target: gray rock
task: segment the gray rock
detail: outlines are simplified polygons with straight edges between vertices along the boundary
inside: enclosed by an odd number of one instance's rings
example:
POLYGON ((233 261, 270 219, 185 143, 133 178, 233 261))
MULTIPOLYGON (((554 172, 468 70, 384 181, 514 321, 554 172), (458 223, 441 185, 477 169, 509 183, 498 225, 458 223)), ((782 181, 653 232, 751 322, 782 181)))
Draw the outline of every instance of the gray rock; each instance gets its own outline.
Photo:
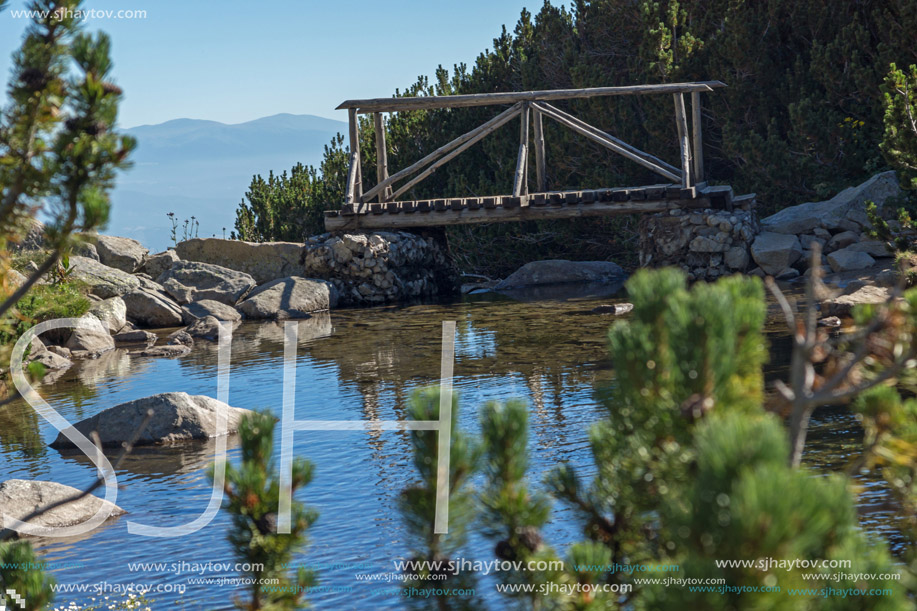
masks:
POLYGON ((140 287, 140 280, 130 274, 85 257, 70 256, 70 264, 73 269, 72 277, 86 283, 91 293, 103 299, 120 296, 140 287))
POLYGON ((864 252, 859 252, 848 249, 841 249, 833 252, 827 255, 828 262, 834 272, 839 272, 863 269, 873 266, 876 262, 870 255, 864 252))
MULTIPOLYGON (((227 432, 235 432, 243 416, 250 414, 250 410, 235 408, 215 399, 200 395, 191 396, 183 392, 171 392, 151 396, 114 406, 77 423, 73 427, 87 436, 93 431, 97 431, 103 446, 118 446, 133 437, 148 410, 153 410, 153 417, 137 441, 138 446, 214 437, 218 435, 217 416, 224 413, 227 420, 227 432)), ((72 442, 60 433, 51 447, 72 447, 72 442)))
POLYGON ((97 318, 108 328, 109 332, 115 333, 121 329, 127 322, 126 317, 127 309, 124 300, 120 297, 112 297, 95 303, 88 312, 97 318))
POLYGON ((800 273, 797 269, 793 268, 788 268, 775 275, 775 280, 786 281, 792 280, 799 277, 800 273))
POLYGON ((802 248, 798 238, 794 235, 770 232, 761 232, 751 245, 751 256, 764 272, 771 275, 775 275, 792 266, 802 255, 802 248))
POLYGON ((27 277, 18 271, 14 269, 10 268, 7 273, 7 280, 9 284, 10 289, 14 290, 19 288, 23 284, 27 281, 27 277))
POLYGON ((53 345, 47 347, 47 350, 59 356, 69 359, 71 355, 71 351, 69 349, 62 346, 57 346, 53 345))
POLYGON ((167 345, 180 345, 190 347, 194 346, 194 339, 185 329, 181 329, 174 332, 168 336, 167 345))
POLYGON ((851 231, 845 231, 835 235, 829 240, 825 246, 825 254, 845 248, 857 242, 859 238, 858 233, 851 231))
POLYGON ((90 242, 79 242, 73 246, 71 254, 88 258, 96 261, 100 261, 100 257, 94 244, 90 242))
POLYGON ((900 190, 894 171, 887 171, 876 175, 860 185, 846 189, 827 201, 800 204, 786 208, 761 221, 764 231, 789 234, 814 233, 815 228, 850 230, 870 226, 865 211, 865 200, 874 201, 880 208, 886 199, 899 195, 900 190))
POLYGON ((105 265, 130 273, 136 271, 142 264, 149 251, 135 240, 122 237, 98 235, 95 244, 99 259, 105 265))
POLYGON ((727 250, 724 256, 724 260, 729 269, 734 270, 743 271, 747 268, 749 261, 749 254, 746 248, 738 246, 734 246, 727 250))
POLYGON ((15 252, 41 250, 45 248, 45 244, 44 227, 43 223, 35 219, 29 219, 29 229, 24 237, 21 241, 10 244, 11 250, 15 252))
POLYGON ((262 284, 273 280, 288 277, 301 272, 300 262, 303 248, 301 243, 283 242, 273 242, 255 243, 236 240, 227 240, 215 238, 195 238, 179 243, 176 247, 177 254, 182 260, 208 263, 243 272, 253 277, 257 284, 262 284))
POLYGON ((822 311, 830 316, 837 316, 842 317, 849 316, 852 310, 856 305, 863 304, 878 304, 885 303, 891 294, 889 288, 870 285, 866 285, 851 293, 839 296, 824 303, 822 311))
POLYGON ((150 275, 151 278, 157 278, 170 269, 179 258, 174 250, 169 250, 149 256, 143 264, 142 271, 150 275))
MULTIPOLYGON (((11 479, 0 483, 0 507, 6 515, 20 519, 40 508, 78 495, 81 491, 73 487, 50 481, 11 479)), ((40 528, 58 528, 78 525, 90 519, 103 509, 109 518, 126 514, 125 510, 109 502, 90 494, 79 500, 60 505, 28 521, 29 526, 40 528)), ((40 531, 36 532, 31 530, 30 534, 41 535, 40 531)))
POLYGON ((191 352, 191 347, 184 345, 171 344, 169 345, 154 346, 131 352, 137 356, 148 357, 171 357, 182 356, 191 352))
POLYGON ((820 247, 824 248, 826 241, 825 239, 809 234, 799 235, 801 245, 804 250, 811 250, 814 244, 818 244, 820 247))
POLYGON ((116 344, 147 344, 154 343, 158 337, 154 334, 143 330, 131 330, 116 334, 113 338, 116 344))
POLYGON ((727 244, 710 237, 698 236, 691 240, 689 247, 691 252, 714 253, 724 252, 729 248, 727 244))
POLYGON ((183 320, 184 324, 190 324, 197 320, 208 316, 212 316, 218 320, 227 321, 237 321, 241 320, 241 314, 233 307, 217 301, 211 300, 201 300, 182 306, 183 320))
POLYGON ((29 361, 41 363, 47 370, 63 370, 69 368, 72 364, 70 359, 59 354, 55 351, 53 352, 49 349, 34 355, 34 358, 31 354, 29 361))
POLYGON ((182 312, 181 307, 166 295, 153 290, 139 289, 122 296, 127 307, 128 319, 142 326, 154 328, 174 327, 182 324, 182 312))
POLYGON ((866 253, 875 258, 882 258, 893 257, 894 253, 888 249, 884 242, 877 240, 868 240, 852 244, 846 248, 847 250, 866 253))
POLYGON ((167 271, 158 277, 158 281, 168 293, 181 304, 208 299, 230 305, 234 305, 250 291, 256 284, 250 275, 213 264, 184 261, 178 261, 167 271))
POLYGON ((503 290, 531 286, 570 283, 612 283, 622 280, 625 276, 623 269, 615 263, 602 261, 587 261, 545 260, 527 263, 496 285, 495 290, 503 290))
POLYGON ((115 348, 114 342, 107 328, 94 315, 88 314, 80 318, 81 324, 73 330, 64 346, 72 351, 86 351, 92 355, 96 355, 115 348))
POLYGON ((297 277, 290 277, 271 281, 254 289, 237 307, 249 319, 284 319, 307 318, 314 312, 327 310, 337 305, 337 291, 331 282, 297 277))
POLYGON ((220 321, 212 316, 208 316, 195 321, 186 328, 186 333, 193 338, 201 338, 216 342, 219 338, 220 321))
POLYGON ((841 319, 836 316, 830 316, 828 317, 822 318, 817 321, 817 325, 820 326, 832 328, 836 327, 840 327, 842 323, 841 319))

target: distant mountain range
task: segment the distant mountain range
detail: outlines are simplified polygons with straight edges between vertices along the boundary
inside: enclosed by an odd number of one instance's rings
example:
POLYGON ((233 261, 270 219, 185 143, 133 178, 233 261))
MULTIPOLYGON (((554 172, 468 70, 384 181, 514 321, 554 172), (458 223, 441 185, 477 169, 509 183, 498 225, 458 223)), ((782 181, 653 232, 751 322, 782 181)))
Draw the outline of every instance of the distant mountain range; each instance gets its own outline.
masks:
POLYGON ((113 207, 109 226, 105 233, 135 238, 154 251, 162 250, 171 244, 168 212, 174 212, 180 221, 195 216, 200 222, 200 237, 222 236, 224 226, 227 237, 233 226, 236 208, 255 174, 267 175, 270 170, 278 174, 298 163, 317 165, 321 160, 325 145, 339 132, 346 133, 346 123, 310 115, 279 114, 244 123, 231 125, 206 120, 178 119, 155 125, 138 126, 124 131, 138 139, 138 148, 132 156, 135 167, 119 176, 113 196, 113 207))

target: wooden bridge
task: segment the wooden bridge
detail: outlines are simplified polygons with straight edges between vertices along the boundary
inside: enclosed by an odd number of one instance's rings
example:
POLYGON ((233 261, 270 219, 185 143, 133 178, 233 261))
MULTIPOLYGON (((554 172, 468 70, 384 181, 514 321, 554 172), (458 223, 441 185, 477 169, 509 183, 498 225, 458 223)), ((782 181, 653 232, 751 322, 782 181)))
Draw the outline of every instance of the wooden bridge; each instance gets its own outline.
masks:
POLYGON ((400 98, 383 98, 346 101, 337 107, 349 111, 349 139, 351 154, 345 198, 341 210, 325 212, 326 230, 396 228, 565 218, 653 212, 674 208, 732 208, 735 199, 730 186, 708 186, 704 178, 701 120, 701 94, 726 85, 720 81, 696 82, 579 89, 400 98), (680 145, 680 162, 677 168, 550 104, 557 100, 666 93, 673 96, 675 124, 680 145), (565 191, 546 191, 546 165, 543 120, 545 116, 661 176, 666 182, 645 186, 565 191), (517 117, 520 121, 520 141, 511 194, 482 197, 447 197, 425 200, 401 200, 397 199, 468 148, 517 117), (429 109, 466 107, 511 104, 510 107, 476 128, 446 144, 410 166, 389 175, 382 113, 429 109), (370 113, 374 116, 378 184, 363 192, 358 115, 370 113), (534 147, 536 192, 528 193, 530 131, 534 147), (691 127, 689 131, 685 94, 691 96, 691 127))

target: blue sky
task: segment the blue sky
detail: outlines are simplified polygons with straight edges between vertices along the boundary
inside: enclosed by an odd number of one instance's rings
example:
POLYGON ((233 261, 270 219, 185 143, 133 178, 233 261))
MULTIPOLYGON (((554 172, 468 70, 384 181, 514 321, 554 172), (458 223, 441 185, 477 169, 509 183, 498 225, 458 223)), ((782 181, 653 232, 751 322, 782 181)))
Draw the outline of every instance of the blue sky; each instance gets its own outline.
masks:
MULTIPOLYGON (((431 75, 438 64, 472 63, 479 52, 491 47, 503 24, 512 30, 524 6, 536 13, 543 0, 518 0, 408 1, 336 0, 329 2, 278 0, 264 2, 172 0, 88 0, 82 8, 101 11, 146 10, 145 19, 91 19, 86 22, 90 29, 102 28, 112 36, 115 81, 126 91, 120 121, 125 128, 185 117, 237 123, 278 113, 313 114, 345 121, 346 112, 333 110, 343 99, 387 96, 413 83, 419 75, 431 75)), ((11 54, 18 46, 28 20, 12 18, 12 11, 26 7, 25 0, 13 0, 0 17, 0 73, 8 80, 11 54)))

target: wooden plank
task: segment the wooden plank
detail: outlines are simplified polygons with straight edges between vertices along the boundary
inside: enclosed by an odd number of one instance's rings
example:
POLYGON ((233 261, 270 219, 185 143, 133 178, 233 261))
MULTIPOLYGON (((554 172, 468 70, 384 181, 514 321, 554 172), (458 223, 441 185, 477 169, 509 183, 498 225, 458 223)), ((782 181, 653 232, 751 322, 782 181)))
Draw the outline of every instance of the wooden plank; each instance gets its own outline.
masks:
POLYGON ((704 172, 703 153, 702 144, 703 140, 702 135, 702 110, 700 92, 691 92, 692 121, 694 176, 694 184, 705 181, 704 172))
POLYGON ((402 212, 402 206, 400 202, 389 202, 384 204, 385 210, 388 213, 393 214, 397 214, 402 212))
POLYGON ((676 122, 680 147, 680 152, 682 172, 681 181, 682 186, 686 188, 693 185, 693 181, 691 175, 692 170, 691 167, 692 163, 690 143, 688 137, 688 130, 684 98, 682 93, 674 94, 676 122))
POLYGON ((509 197, 504 197, 502 203, 503 207, 508 208, 518 208, 521 206, 524 196, 513 196, 509 197))
POLYGON ((465 206, 465 200, 461 198, 453 198, 448 201, 449 207, 451 210, 455 211, 463 209, 465 206))
POLYGON ((521 187, 518 193, 514 190, 514 196, 528 195, 528 145, 530 104, 527 101, 523 106, 520 116, 520 144, 522 147, 520 151, 522 158, 522 172, 521 187))
POLYGON ((586 205, 591 204, 595 202, 597 193, 593 190, 583 191, 581 197, 581 203, 586 205))
POLYGON ((417 211, 423 213, 430 211, 432 207, 431 200, 421 200, 417 202, 417 211))
POLYGON ((627 189, 627 196, 629 201, 656 200, 665 199, 665 189, 654 188, 650 187, 651 188, 631 188, 627 189))
POLYGON ((727 85, 719 81, 701 81, 697 82, 634 85, 628 86, 549 90, 518 92, 506 92, 444 96, 431 96, 363 99, 343 101, 336 109, 357 109, 359 113, 380 112, 393 112, 440 108, 458 108, 512 103, 526 101, 551 101, 568 99, 651 94, 662 93, 681 93, 710 91, 727 85))
POLYGON ((546 189, 546 172, 545 143, 543 131, 543 118, 542 114, 538 109, 533 107, 534 139, 536 163, 536 176, 537 190, 543 193, 546 189))
POLYGON ((352 162, 354 158, 357 163, 351 165, 351 169, 355 169, 353 179, 352 202, 363 203, 361 167, 361 161, 359 139, 359 126, 356 109, 350 109, 348 113, 349 117, 349 143, 352 156, 352 162))
POLYGON ((355 214, 355 208, 353 204, 344 204, 340 211, 341 214, 347 216, 351 216, 355 214))
POLYGON ((530 205, 535 206, 546 206, 547 202, 548 195, 544 193, 537 193, 531 196, 530 205))
POLYGON ((646 168, 671 180, 681 180, 679 175, 666 168, 655 160, 651 159, 649 155, 641 151, 639 155, 615 142, 611 137, 590 125, 549 105, 537 104, 538 109, 556 121, 578 133, 641 165, 646 168))
POLYGON ((488 209, 492 209, 496 208, 497 198, 493 197, 483 197, 482 202, 483 208, 488 209))
POLYGON ((525 164, 527 155, 526 144, 523 143, 519 145, 516 168, 514 177, 513 194, 515 197, 519 197, 522 193, 525 179, 525 164))
POLYGON ((356 201, 355 195, 357 176, 357 169, 359 164, 359 160, 357 155, 351 152, 347 178, 347 185, 345 191, 345 205, 353 205, 356 201))
POLYGON ((405 213, 411 214, 415 212, 417 208, 417 205, 415 201, 403 201, 405 202, 400 202, 401 204, 402 211, 405 213))
POLYGON ((473 197, 465 199, 467 208, 472 210, 476 210, 481 207, 481 203, 480 198, 473 197))
POLYGON ((435 211, 442 212, 446 211, 448 207, 445 199, 438 199, 433 201, 433 206, 435 211))
POLYGON ((561 192, 552 192, 548 194, 548 203, 553 206, 562 206, 565 199, 565 195, 561 192))
POLYGON ((627 189, 614 189, 611 194, 613 202, 623 202, 628 201, 629 194, 627 189))
MULTIPOLYGON (((374 116, 377 168, 377 184, 385 181, 388 177, 387 149, 386 145, 385 128, 382 113, 376 112, 374 116)), ((391 201, 392 193, 391 187, 386 187, 383 192, 379 195, 380 201, 391 201)))
POLYGON ((566 191, 564 201, 567 205, 571 205, 578 204, 580 200, 581 196, 581 192, 575 191, 567 192, 566 191))
MULTIPOLYGON (((381 183, 366 192, 366 198, 370 199, 388 187, 392 187, 395 182, 410 175, 428 164, 437 160, 451 151, 466 144, 483 132, 489 133, 514 117, 521 107, 520 102, 480 126, 454 139, 413 164, 397 172, 381 183)), ((406 189, 402 190, 392 196, 396 197, 406 189)))
MULTIPOLYGON (((514 208, 499 206, 491 209, 483 208, 473 210, 466 208, 459 212, 431 215, 360 215, 349 217, 325 217, 326 230, 369 228, 404 228, 432 226, 557 219, 649 213, 685 207, 684 203, 665 200, 658 201, 624 202, 606 206, 559 206, 538 207, 522 206, 514 208)), ((704 202, 705 197, 691 202, 702 207, 709 207, 709 202, 704 202)))
POLYGON ((376 215, 381 214, 385 211, 384 204, 378 203, 371 203, 370 206, 370 210, 372 214, 376 215))

